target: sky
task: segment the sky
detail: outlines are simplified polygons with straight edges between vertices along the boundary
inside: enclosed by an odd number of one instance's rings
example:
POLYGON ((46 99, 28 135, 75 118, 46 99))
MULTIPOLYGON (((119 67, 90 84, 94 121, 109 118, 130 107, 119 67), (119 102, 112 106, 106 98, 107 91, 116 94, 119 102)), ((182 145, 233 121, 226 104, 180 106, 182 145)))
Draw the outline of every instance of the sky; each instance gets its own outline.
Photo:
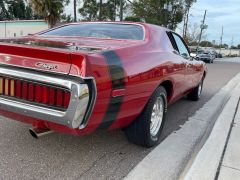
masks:
MULTIPOLYGON (((190 25, 195 23, 200 24, 203 19, 205 9, 206 10, 207 10, 206 22, 204 23, 208 25, 208 28, 205 33, 207 37, 207 39, 211 41, 215 40, 218 45, 220 42, 220 38, 222 29, 222 25, 224 28, 223 43, 225 43, 231 45, 232 39, 233 36, 233 45, 237 45, 240 44, 240 0, 197 0, 197 1, 192 7, 190 13, 189 21, 190 25)), ((178 28, 182 28, 182 24, 180 24, 178 28)))
MULTIPOLYGON (((222 27, 223 25, 224 29, 223 42, 229 45, 231 45, 232 39, 233 37, 233 45, 237 45, 240 44, 240 0, 197 0, 197 1, 191 8, 189 20, 189 23, 193 25, 194 24, 196 23, 200 25, 204 15, 204 11, 207 10, 206 22, 204 23, 208 25, 208 28, 205 33, 206 35, 207 40, 211 41, 215 40, 218 45, 220 43, 220 39, 222 27)), ((73 7, 72 3, 71 2, 65 9, 67 14, 73 14, 72 6, 73 7)), ((182 33, 181 31, 183 22, 178 27, 177 31, 182 33)), ((78 18, 80 18, 79 12, 78 14, 78 18)))
MULTIPOLYGON (((66 15, 71 14, 72 18, 74 15, 73 6, 74 8, 73 4, 73 0, 70 0, 70 1, 69 5, 65 7, 65 13, 68 14, 66 15)), ((79 0, 77 4, 77 8, 78 10, 81 6, 83 4, 79 2, 82 2, 82 0, 80 1, 79 0)), ((77 11, 77 19, 80 19, 80 15, 77 11)))

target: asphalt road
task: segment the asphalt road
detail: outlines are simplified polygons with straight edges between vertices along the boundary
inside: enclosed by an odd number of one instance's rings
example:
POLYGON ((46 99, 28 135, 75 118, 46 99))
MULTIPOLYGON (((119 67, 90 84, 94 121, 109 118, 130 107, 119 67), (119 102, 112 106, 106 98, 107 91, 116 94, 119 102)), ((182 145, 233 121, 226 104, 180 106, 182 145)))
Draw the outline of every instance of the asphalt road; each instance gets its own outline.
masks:
MULTIPOLYGON (((44 137, 38 140, 33 139, 28 132, 29 126, 19 122, 13 121, 0 117, 0 179, 89 179, 121 179, 128 174, 129 171, 151 151, 151 149, 147 149, 136 146, 132 144, 128 143, 122 131, 118 130, 110 132, 100 131, 85 137, 78 137, 55 133, 44 137)), ((169 107, 167 118, 162 137, 162 139, 166 138, 169 134, 179 129, 191 115, 202 106, 224 85, 236 74, 240 72, 240 63, 215 62, 214 64, 208 64, 209 73, 204 84, 203 94, 201 100, 197 102, 193 102, 189 101, 184 98, 169 107)))

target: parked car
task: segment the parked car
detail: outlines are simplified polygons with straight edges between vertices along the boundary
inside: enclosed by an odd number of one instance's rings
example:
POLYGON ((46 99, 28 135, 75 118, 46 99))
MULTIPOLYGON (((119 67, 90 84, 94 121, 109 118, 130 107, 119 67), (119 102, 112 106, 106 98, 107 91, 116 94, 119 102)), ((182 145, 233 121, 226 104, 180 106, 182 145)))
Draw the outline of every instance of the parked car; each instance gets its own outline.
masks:
POLYGON ((217 58, 223 58, 223 55, 220 53, 218 53, 217 56, 217 58))
POLYGON ((213 61, 216 57, 217 59, 218 52, 217 54, 216 50, 211 50, 210 52, 213 58, 213 61))
POLYGON ((84 135, 89 134, 100 128, 110 130, 118 128, 123 128, 128 139, 132 142, 142 146, 151 147, 158 143, 165 119, 168 106, 185 95, 190 99, 195 101, 199 99, 202 91, 203 82, 207 72, 205 64, 190 57, 189 51, 182 37, 168 29, 144 23, 112 22, 85 22, 65 25, 29 36, 10 39, 0 39, 0 115, 33 125, 29 132, 36 138, 42 135, 55 131, 77 135, 84 135))
POLYGON ((201 52, 203 53, 198 54, 196 58, 198 60, 205 61, 203 62, 209 63, 213 63, 214 58, 215 60, 215 55, 213 55, 209 52, 201 52))

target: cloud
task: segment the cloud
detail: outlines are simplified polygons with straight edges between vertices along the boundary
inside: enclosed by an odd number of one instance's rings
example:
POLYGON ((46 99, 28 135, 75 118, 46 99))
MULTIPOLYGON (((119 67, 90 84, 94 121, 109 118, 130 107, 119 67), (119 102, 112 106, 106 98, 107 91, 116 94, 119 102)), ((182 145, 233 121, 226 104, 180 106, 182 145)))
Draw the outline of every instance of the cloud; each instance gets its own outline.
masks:
MULTIPOLYGON (((224 33, 223 42, 229 44, 231 44, 231 40, 233 36, 234 38, 234 43, 235 45, 240 44, 240 0, 197 0, 197 1, 192 7, 190 13, 189 21, 190 25, 195 23, 200 24, 203 18, 204 12, 206 9, 207 11, 206 24, 208 25, 208 29, 206 31, 207 37, 210 41, 214 40, 219 43, 220 39, 221 31, 222 26, 224 26, 224 33)), ((73 16, 73 5, 71 0, 71 3, 65 8, 65 12, 68 14, 72 14, 73 16)), ((178 27, 177 31, 181 34, 182 24, 178 27)), ((77 12, 78 18, 79 19, 81 15, 77 12)), ((81 5, 81 3, 78 3, 78 9, 81 5)))
POLYGON ((189 21, 192 24, 196 23, 200 24, 203 18, 204 12, 206 9, 207 11, 206 24, 208 25, 208 29, 206 31, 209 40, 216 40, 216 42, 219 42, 220 40, 221 31, 221 27, 224 26, 224 35, 223 39, 224 43, 231 44, 231 40, 233 36, 234 38, 234 43, 235 45, 240 44, 240 19, 239 21, 240 13, 240 0, 210 0, 212 1, 206 0, 198 0, 192 7, 190 13, 193 16, 190 16, 189 21))

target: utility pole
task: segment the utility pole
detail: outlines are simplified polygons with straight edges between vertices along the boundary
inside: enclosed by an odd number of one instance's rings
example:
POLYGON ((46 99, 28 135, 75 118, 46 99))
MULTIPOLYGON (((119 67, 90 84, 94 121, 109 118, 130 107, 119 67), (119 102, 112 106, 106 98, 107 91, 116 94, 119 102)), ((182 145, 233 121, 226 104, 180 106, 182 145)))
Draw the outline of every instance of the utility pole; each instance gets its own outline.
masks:
POLYGON ((189 17, 190 5, 187 5, 186 9, 187 7, 185 14, 184 21, 183 34, 183 38, 186 38, 187 34, 188 25, 189 17))
POLYGON ((234 37, 232 36, 231 44, 230 51, 230 57, 232 54, 232 48, 234 40, 234 37))
POLYGON ((205 10, 204 17, 202 22, 200 34, 198 43, 197 48, 197 50, 199 50, 199 46, 201 41, 203 30, 207 28, 207 25, 205 25, 205 22, 207 10, 205 10))
POLYGON ((219 54, 221 54, 222 44, 223 39, 223 35, 224 27, 222 25, 222 30, 220 40, 220 49, 219 54))
POLYGON ((120 21, 123 21, 123 0, 120 0, 120 21))
POLYGON ((102 21, 102 0, 100 0, 99 7, 99 21, 102 21))
POLYGON ((185 32, 186 20, 186 16, 184 16, 183 23, 183 34, 182 35, 184 39, 185 36, 185 32))
POLYGON ((186 38, 187 34, 188 26, 189 16, 190 6, 186 7, 188 8, 187 11, 186 23, 185 28, 185 33, 184 38, 186 38))
POLYGON ((77 22, 77 13, 76 15, 77 11, 76 13, 77 9, 76 11, 76 5, 77 1, 76 3, 77 0, 74 0, 74 22, 77 22))

